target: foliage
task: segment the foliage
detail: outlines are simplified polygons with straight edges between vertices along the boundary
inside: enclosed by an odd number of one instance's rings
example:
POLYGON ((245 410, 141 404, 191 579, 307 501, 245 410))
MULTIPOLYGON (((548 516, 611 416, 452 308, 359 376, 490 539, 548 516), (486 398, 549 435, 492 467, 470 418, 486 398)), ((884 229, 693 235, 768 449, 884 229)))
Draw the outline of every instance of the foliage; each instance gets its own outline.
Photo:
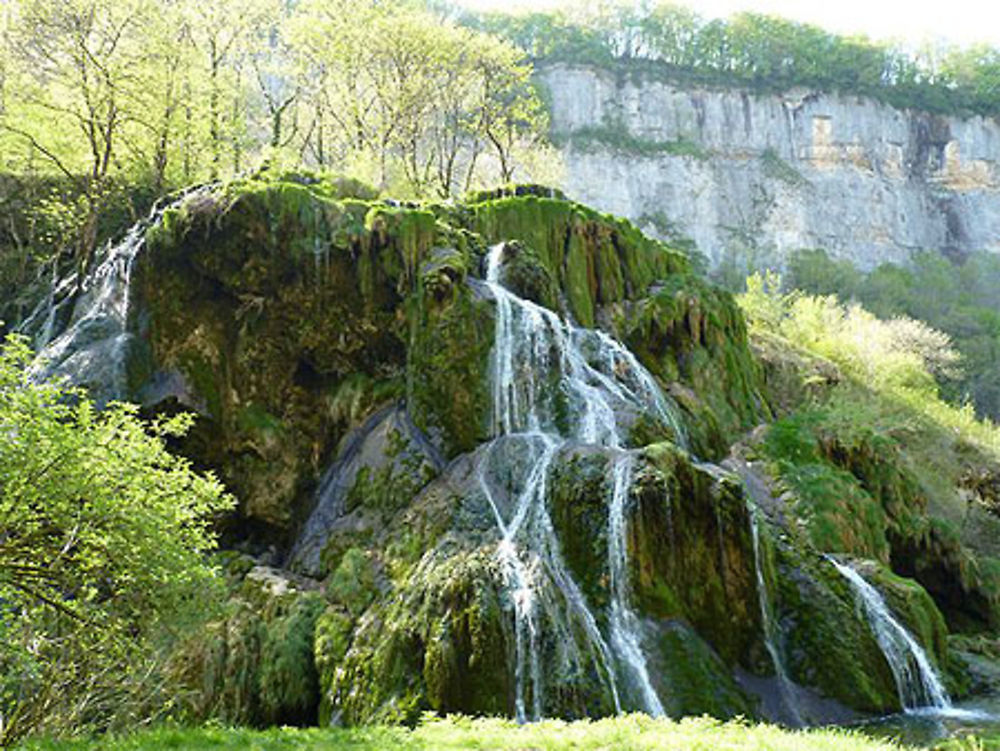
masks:
POLYGON ((926 46, 916 49, 871 40, 863 36, 841 36, 814 26, 754 12, 742 12, 725 19, 706 20, 686 6, 661 1, 641 4, 610 2, 519 14, 461 12, 461 22, 506 37, 540 61, 592 64, 625 72, 638 71, 682 82, 747 87, 767 91, 782 91, 796 86, 870 96, 895 106, 947 113, 997 114, 1000 110, 1000 51, 983 44, 965 49, 926 46))
POLYGON ((600 125, 582 127, 573 131, 572 136, 553 137, 559 145, 568 141, 575 148, 583 150, 608 148, 614 150, 646 157, 653 157, 663 154, 689 157, 699 160, 706 160, 709 155, 696 142, 683 138, 667 141, 663 141, 636 136, 630 133, 623 122, 611 122, 600 125))
MULTIPOLYGON (((485 748, 498 750, 531 748, 540 750, 629 748, 638 751, 668 748, 702 750, 716 748, 790 750, 806 747, 820 751, 888 751, 901 748, 895 742, 870 739, 855 731, 828 728, 819 730, 791 731, 768 725, 750 725, 742 721, 721 722, 705 717, 684 719, 678 722, 638 714, 593 721, 564 722, 552 720, 520 726, 509 720, 476 719, 454 716, 440 719, 429 716, 413 730, 396 727, 373 727, 346 729, 303 729, 281 728, 260 732, 209 727, 201 729, 162 728, 131 735, 101 739, 101 746, 109 751, 152 751, 169 748, 202 749, 296 749, 362 751, 391 748, 407 751, 485 748)), ((25 751, 71 751, 93 747, 86 742, 55 742, 40 740, 22 746, 25 751)))
POLYGON ((955 407, 942 399, 933 374, 948 371, 956 365, 956 355, 945 336, 922 323, 901 317, 881 321, 855 304, 843 305, 834 296, 814 297, 798 291, 783 293, 779 276, 754 274, 747 281, 748 291, 738 298, 757 341, 779 340, 829 366, 806 378, 814 378, 820 390, 806 389, 805 403, 798 408, 811 414, 808 432, 795 422, 774 434, 770 453, 799 466, 815 464, 815 444, 809 443, 800 451, 792 437, 824 434, 832 441, 824 453, 847 456, 854 446, 866 463, 880 464, 875 458, 886 439, 902 451, 909 472, 913 472, 932 513, 962 525, 965 542, 990 555, 993 549, 976 539, 964 522, 971 506, 958 488, 979 472, 993 472, 1000 461, 1000 431, 990 422, 977 420, 971 406, 955 407))
POLYGON ((747 290, 740 299, 751 326, 779 334, 799 346, 837 363, 845 372, 881 392, 909 393, 930 399, 937 399, 936 374, 947 375, 955 373, 959 357, 946 335, 917 320, 900 316, 882 321, 858 305, 844 305, 833 295, 817 297, 796 292, 784 293, 780 291, 780 278, 772 273, 764 275, 757 273, 747 279, 747 290))
POLYGON ((321 167, 339 164, 359 169, 385 189, 393 182, 413 194, 446 197, 492 181, 509 182, 515 175, 524 150, 540 141, 548 120, 530 78, 532 70, 517 47, 487 34, 437 21, 430 14, 411 7, 343 0, 337 3, 309 2, 289 21, 289 43, 299 62, 298 79, 306 95, 303 106, 311 130, 302 147, 321 167))
POLYGON ((230 501, 215 478, 194 473, 187 462, 166 452, 165 441, 182 435, 192 422, 188 415, 146 423, 137 418, 136 408, 118 403, 99 413, 80 391, 29 380, 30 351, 19 338, 10 337, 0 349, 0 565, 0 719, 0 744, 31 730, 62 731, 129 720, 166 698, 158 696, 154 641, 207 609, 216 574, 201 556, 215 544, 210 524, 213 515, 229 507, 230 501))
POLYGON ((0 192, 0 267, 13 266, 22 280, 59 250, 72 248, 81 267, 87 263, 100 241, 132 221, 101 227, 103 216, 120 206, 122 195, 143 194, 140 211, 172 189, 262 168, 289 166, 349 171, 404 196, 448 198, 485 185, 532 177, 551 179, 559 168, 554 150, 544 142, 548 116, 531 80, 532 67, 520 50, 501 39, 442 20, 412 4, 369 3, 365 0, 289 3, 272 0, 221 0, 208 4, 192 0, 70 0, 54 4, 43 0, 11 0, 0 14, 0 172, 45 188, 29 208, 17 207, 0 192))
POLYGON ((1000 260, 992 253, 977 253, 957 264, 935 253, 919 253, 905 266, 884 264, 867 273, 857 270, 847 261, 836 261, 820 250, 798 252, 789 261, 786 286, 801 289, 812 294, 837 294, 844 299, 855 299, 879 317, 906 316, 920 320, 949 335, 962 360, 962 369, 948 367, 932 371, 938 380, 945 398, 955 403, 972 403, 978 415, 996 419, 1000 414, 1000 379, 995 366, 1000 349, 1000 260))

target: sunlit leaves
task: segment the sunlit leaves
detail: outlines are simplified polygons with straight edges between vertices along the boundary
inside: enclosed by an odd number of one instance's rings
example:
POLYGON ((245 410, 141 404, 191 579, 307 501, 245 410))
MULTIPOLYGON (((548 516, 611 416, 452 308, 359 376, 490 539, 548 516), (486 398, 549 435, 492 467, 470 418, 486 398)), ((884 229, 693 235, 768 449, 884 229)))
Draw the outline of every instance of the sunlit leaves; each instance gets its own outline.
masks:
POLYGON ((87 686, 104 696, 132 685, 130 661, 148 659, 147 640, 166 623, 177 624, 200 606, 216 579, 202 556, 214 546, 211 522, 231 501, 215 478, 194 473, 186 461, 167 452, 163 439, 184 434, 191 417, 181 416, 146 424, 137 418, 135 407, 119 404, 98 412, 82 393, 50 384, 33 383, 28 376, 30 354, 22 341, 10 338, 0 349, 0 603, 0 627, 5 633, 5 647, 0 653, 0 715, 7 718, 8 732, 41 722, 80 721, 70 704, 95 701, 87 686), (13 730, 10 717, 21 718, 13 730))

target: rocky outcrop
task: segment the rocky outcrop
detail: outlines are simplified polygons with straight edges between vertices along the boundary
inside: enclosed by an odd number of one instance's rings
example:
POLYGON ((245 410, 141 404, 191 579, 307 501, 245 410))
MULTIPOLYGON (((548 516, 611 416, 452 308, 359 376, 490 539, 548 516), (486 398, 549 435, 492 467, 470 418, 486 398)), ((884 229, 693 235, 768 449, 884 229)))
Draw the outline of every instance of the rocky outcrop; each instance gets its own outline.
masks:
POLYGON ((757 94, 741 90, 685 87, 624 66, 616 71, 560 64, 543 67, 538 75, 549 93, 552 133, 561 145, 566 165, 564 189, 573 198, 630 219, 648 232, 664 239, 689 238, 715 264, 730 253, 780 262, 790 252, 804 248, 822 248, 863 268, 906 260, 912 251, 932 249, 953 256, 1000 249, 1000 126, 993 119, 947 117, 900 110, 863 98, 795 90, 780 94, 757 94))
MULTIPOLYGON (((932 565, 943 545, 922 533, 923 498, 883 445, 846 443, 786 421, 743 445, 769 459, 770 482, 802 501, 750 500, 742 478, 718 464, 752 427, 798 407, 799 389, 773 400, 733 298, 700 278, 685 255, 641 233, 634 225, 539 190, 477 196, 462 204, 405 205, 354 194, 330 181, 295 175, 248 180, 191 193, 131 235, 128 254, 111 252, 89 293, 57 303, 70 326, 53 336, 49 366, 88 385, 111 373, 105 396, 139 400, 148 414, 187 409, 199 415, 193 432, 177 448, 222 477, 241 503, 223 530, 226 545, 250 553, 231 560, 232 596, 226 615, 176 656, 176 669, 193 715, 243 723, 413 721, 426 711, 576 717, 635 710, 767 717, 780 682, 792 680, 828 708, 798 715, 804 720, 899 709, 893 676, 847 588, 822 553, 865 557, 902 617, 940 664, 947 661, 944 619, 969 603, 941 599, 954 567, 932 565), (798 469, 823 481, 819 496, 795 484, 798 469), (919 583, 899 581, 884 570, 905 565, 919 583)), ((975 616, 990 618, 990 592, 969 578, 975 616)))

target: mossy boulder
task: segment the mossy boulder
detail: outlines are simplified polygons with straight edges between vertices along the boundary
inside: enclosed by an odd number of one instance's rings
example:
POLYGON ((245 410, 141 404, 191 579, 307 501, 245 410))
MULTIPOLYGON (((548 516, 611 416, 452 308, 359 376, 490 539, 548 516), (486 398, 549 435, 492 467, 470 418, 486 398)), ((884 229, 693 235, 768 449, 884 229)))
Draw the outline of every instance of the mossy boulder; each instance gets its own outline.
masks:
POLYGON ((733 671, 698 633, 683 621, 668 620, 650 627, 651 664, 660 695, 665 697, 664 708, 670 717, 681 717, 691 715, 709 715, 717 718, 752 717, 757 715, 757 709, 753 702, 733 679, 733 671))
POLYGON ((862 712, 887 713, 901 710, 892 674, 866 620, 857 607, 852 589, 830 562, 810 552, 796 550, 786 543, 776 546, 777 577, 776 610, 779 629, 783 637, 789 675, 797 683, 816 688, 821 694, 862 712))
POLYGON ((688 415, 693 450, 700 455, 718 460, 726 454, 730 445, 746 430, 770 415, 764 396, 761 370, 751 354, 744 321, 732 297, 690 273, 676 273, 664 278, 648 295, 622 308, 615 317, 623 340, 663 383, 678 384, 671 388, 671 394, 688 415))
POLYGON ((483 714, 510 714, 514 695, 508 658, 512 647, 501 605, 496 562, 488 550, 458 552, 429 551, 399 588, 364 613, 336 671, 325 670, 322 686, 325 715, 339 722, 416 721, 422 712, 429 710, 483 714))
POLYGON ((197 721, 215 718, 231 723, 255 725, 288 724, 308 725, 316 722, 319 695, 318 674, 314 659, 315 625, 326 604, 312 581, 289 576, 284 572, 264 567, 254 567, 247 572, 226 605, 224 617, 208 625, 204 632, 184 643, 172 657, 172 672, 183 689, 184 709, 190 719, 197 721))
POLYGON ((595 325, 598 306, 643 296, 653 282, 690 268, 686 256, 648 238, 626 221, 605 215, 564 200, 530 195, 521 197, 503 197, 471 204, 468 209, 472 216, 471 229, 493 243, 515 239, 533 250, 555 280, 565 297, 570 315, 583 326, 595 325))
POLYGON ((442 470, 444 460, 426 437, 413 423, 407 411, 400 404, 393 404, 378 411, 349 433, 343 440, 339 455, 320 480, 316 490, 316 501, 290 552, 287 564, 292 569, 312 576, 323 577, 338 564, 344 541, 350 539, 366 528, 377 527, 407 505, 414 496, 442 470))
POLYGON ((746 664, 761 633, 750 522, 745 499, 737 479, 713 465, 698 464, 672 444, 664 443, 645 448, 645 462, 637 467, 635 485, 636 506, 630 531, 630 560, 637 599, 644 613, 664 618, 684 618, 728 665, 746 664))

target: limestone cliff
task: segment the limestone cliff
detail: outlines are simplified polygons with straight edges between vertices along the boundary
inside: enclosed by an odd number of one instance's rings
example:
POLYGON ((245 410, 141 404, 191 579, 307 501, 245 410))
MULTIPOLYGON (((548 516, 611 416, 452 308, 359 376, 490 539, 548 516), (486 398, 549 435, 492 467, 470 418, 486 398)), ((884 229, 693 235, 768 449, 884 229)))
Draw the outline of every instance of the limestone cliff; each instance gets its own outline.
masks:
POLYGON ((665 239, 689 238, 716 264, 729 250, 777 260, 798 249, 818 247, 867 269, 883 262, 901 262, 916 250, 933 249, 951 255, 1000 250, 1000 124, 991 119, 946 117, 895 108, 855 96, 820 94, 801 89, 783 94, 757 94, 739 90, 684 87, 626 67, 616 71, 558 64, 542 68, 539 75, 550 96, 553 135, 562 146, 566 164, 564 187, 572 198, 636 221, 646 231, 665 239))

